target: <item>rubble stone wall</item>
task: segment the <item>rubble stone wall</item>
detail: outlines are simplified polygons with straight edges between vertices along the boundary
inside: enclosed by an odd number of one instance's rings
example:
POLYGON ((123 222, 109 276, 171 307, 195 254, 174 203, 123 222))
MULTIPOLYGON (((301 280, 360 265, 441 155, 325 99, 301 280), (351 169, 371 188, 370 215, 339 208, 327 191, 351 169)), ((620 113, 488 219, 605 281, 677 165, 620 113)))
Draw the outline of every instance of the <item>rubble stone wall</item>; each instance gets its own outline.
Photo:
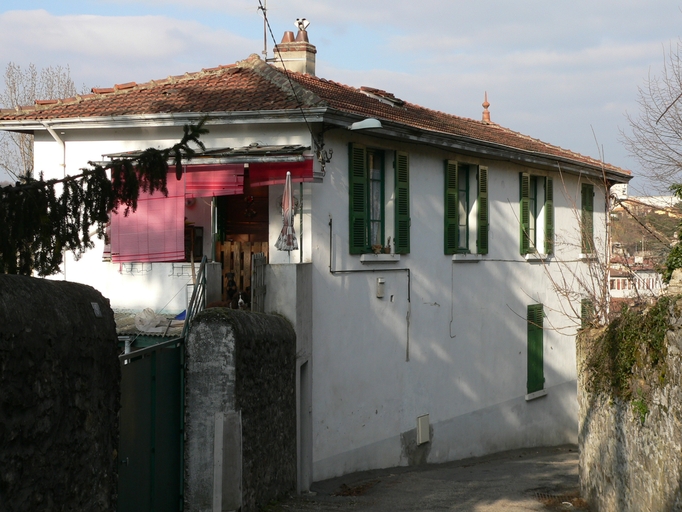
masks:
MULTIPOLYGON (((585 345, 591 339, 580 339, 578 346, 579 384, 578 394, 579 408, 579 442, 580 450, 579 469, 582 495, 596 512, 682 511, 682 320, 673 312, 670 319, 670 329, 666 335, 667 368, 663 386, 652 388, 646 401, 635 399, 627 401, 612 398, 606 394, 592 394, 587 391, 585 372, 581 370, 585 361, 585 345)), ((682 305, 679 298, 674 310, 678 311, 682 305)))
POLYGON ((120 376, 114 318, 107 299, 91 287, 72 283, 0 274, 0 511, 58 511, 85 510, 114 511, 117 484, 116 461, 120 376))

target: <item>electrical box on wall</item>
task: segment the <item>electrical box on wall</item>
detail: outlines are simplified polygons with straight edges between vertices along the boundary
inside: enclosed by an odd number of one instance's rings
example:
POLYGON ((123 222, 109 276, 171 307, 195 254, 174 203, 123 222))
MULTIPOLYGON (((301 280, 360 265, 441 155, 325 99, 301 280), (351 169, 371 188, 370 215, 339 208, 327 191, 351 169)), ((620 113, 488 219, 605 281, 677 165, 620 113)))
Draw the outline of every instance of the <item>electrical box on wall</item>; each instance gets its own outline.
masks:
POLYGON ((384 297, 385 289, 385 278, 381 277, 378 277, 376 281, 376 297, 378 298, 382 298, 384 297))
POLYGON ((430 442, 430 426, 429 415, 428 414, 417 417, 417 446, 425 443, 430 442))

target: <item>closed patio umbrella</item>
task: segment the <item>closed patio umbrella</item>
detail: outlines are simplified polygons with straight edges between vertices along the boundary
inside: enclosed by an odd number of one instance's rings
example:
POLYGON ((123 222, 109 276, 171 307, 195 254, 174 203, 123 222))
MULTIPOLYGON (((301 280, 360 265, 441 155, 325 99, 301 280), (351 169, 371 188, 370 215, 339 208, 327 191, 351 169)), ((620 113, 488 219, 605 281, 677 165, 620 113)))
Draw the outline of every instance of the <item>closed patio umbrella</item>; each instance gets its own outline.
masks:
POLYGON ((283 226, 275 246, 279 250, 289 252, 293 250, 298 250, 298 243, 295 235, 294 224, 295 207, 294 206, 291 181, 291 174, 287 171, 284 190, 282 198, 282 206, 283 226))

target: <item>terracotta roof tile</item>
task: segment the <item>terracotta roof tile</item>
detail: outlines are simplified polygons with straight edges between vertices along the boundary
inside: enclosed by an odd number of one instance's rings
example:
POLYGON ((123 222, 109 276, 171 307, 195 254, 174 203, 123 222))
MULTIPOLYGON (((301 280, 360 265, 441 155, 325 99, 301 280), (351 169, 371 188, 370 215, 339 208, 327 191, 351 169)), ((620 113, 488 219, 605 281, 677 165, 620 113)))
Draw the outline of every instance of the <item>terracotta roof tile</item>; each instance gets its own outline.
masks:
MULTIPOLYGON (((293 79, 325 100, 332 107, 342 111, 404 124, 418 128, 448 134, 457 135, 525 151, 563 158, 598 167, 602 165, 600 161, 544 142, 519 133, 496 124, 460 117, 429 109, 397 99, 391 93, 366 87, 357 89, 331 81, 299 73, 289 73, 293 79), (397 104, 388 104, 367 96, 364 92, 392 97, 397 104)), ((606 169, 629 175, 629 171, 605 163, 606 169)))
MULTIPOLYGON (((170 113, 238 112, 272 110, 298 110, 302 108, 326 107, 330 109, 444 134, 464 137, 483 142, 547 156, 552 156, 591 166, 601 166, 599 161, 521 134, 495 124, 460 117, 429 109, 396 98, 392 93, 369 87, 356 88, 314 76, 291 72, 285 73, 265 63, 255 54, 236 64, 204 69, 200 71, 139 84, 132 82, 116 85, 112 88, 93 88, 91 93, 61 100, 40 100, 33 106, 0 111, 0 121, 38 121, 50 119, 60 119, 170 113), (295 97, 291 91, 292 84, 296 92, 295 97)), ((628 171, 606 164, 608 170, 627 175, 628 171)))

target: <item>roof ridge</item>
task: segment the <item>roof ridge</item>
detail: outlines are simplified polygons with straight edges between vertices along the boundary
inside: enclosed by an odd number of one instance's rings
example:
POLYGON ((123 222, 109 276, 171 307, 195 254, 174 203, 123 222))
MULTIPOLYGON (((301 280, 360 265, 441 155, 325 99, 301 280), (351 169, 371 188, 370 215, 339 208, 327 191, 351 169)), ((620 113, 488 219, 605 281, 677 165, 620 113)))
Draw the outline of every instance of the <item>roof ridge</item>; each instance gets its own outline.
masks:
POLYGON ((287 73, 294 75, 300 74, 295 72, 281 70, 265 62, 256 54, 251 54, 248 58, 238 62, 237 66, 243 69, 250 69, 285 93, 296 99, 301 103, 308 107, 321 106, 328 106, 328 103, 315 93, 304 87, 299 81, 287 76, 287 73))

